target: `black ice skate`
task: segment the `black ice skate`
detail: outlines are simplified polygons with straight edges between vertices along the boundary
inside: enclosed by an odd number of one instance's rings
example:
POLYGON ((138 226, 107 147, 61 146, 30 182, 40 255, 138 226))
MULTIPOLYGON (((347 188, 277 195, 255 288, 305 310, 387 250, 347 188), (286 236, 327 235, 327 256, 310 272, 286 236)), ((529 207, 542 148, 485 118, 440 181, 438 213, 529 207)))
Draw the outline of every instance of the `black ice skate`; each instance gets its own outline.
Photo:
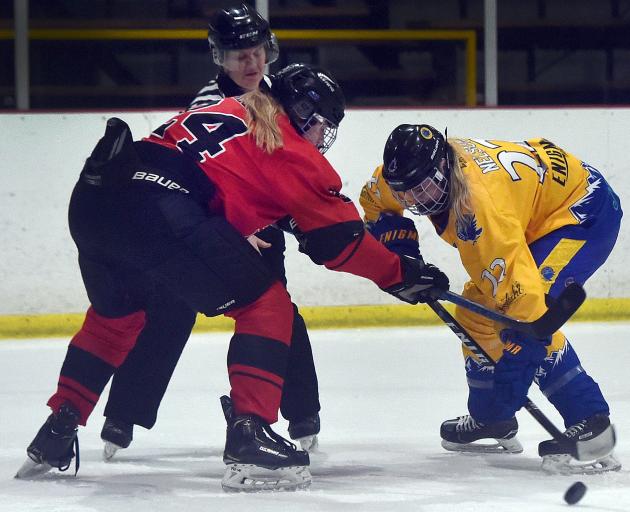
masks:
POLYGON ((101 433, 101 439, 105 442, 103 454, 103 459, 107 461, 111 460, 119 449, 124 449, 129 446, 133 438, 133 424, 128 423, 111 418, 106 418, 101 433))
POLYGON ((294 420, 289 422, 288 431, 291 439, 299 442, 303 450, 311 453, 317 451, 318 445, 318 439, 317 435, 320 431, 320 418, 318 412, 313 415, 306 417, 300 420, 294 420))
POLYGON ((297 450, 295 445, 278 435, 262 419, 252 415, 232 417, 227 428, 226 443, 223 458, 227 468, 222 481, 222 487, 226 492, 276 490, 293 490, 307 488, 311 483, 311 477, 308 467, 310 462, 307 452, 297 450))
POLYGON ((79 447, 77 433, 80 416, 78 411, 68 403, 64 403, 56 414, 51 414, 28 447, 27 451, 28 459, 18 471, 14 477, 24 479, 36 478, 46 473, 52 468, 56 468, 60 471, 65 471, 70 467, 76 449, 75 476, 79 468, 79 447))
POLYGON ((450 451, 485 453, 521 453, 524 449, 516 437, 518 430, 518 423, 515 417, 508 420, 485 425, 476 421, 469 414, 445 421, 441 426, 440 433, 442 440, 442 447, 450 451), (496 443, 475 443, 484 439, 494 439, 496 443))
POLYGON ((590 474, 621 470, 621 464, 612 453, 616 443, 616 437, 614 428, 606 414, 596 414, 569 427, 563 434, 563 440, 548 440, 540 443, 538 448, 539 454, 543 459, 542 468, 545 472, 561 474, 590 474))

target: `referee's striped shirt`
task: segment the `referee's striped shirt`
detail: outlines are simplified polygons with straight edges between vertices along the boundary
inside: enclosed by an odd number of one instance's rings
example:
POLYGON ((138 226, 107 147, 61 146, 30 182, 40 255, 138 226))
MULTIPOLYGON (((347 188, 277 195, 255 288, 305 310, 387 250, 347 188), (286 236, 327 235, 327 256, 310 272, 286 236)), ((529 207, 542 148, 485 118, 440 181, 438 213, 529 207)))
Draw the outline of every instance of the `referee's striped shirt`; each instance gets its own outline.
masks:
MULTIPOLYGON (((246 92, 239 86, 225 73, 219 73, 216 77, 210 80, 203 88, 199 90, 196 96, 186 109, 188 110, 198 108, 227 97, 238 96, 246 92)), ((265 75, 260 83, 261 88, 267 88, 272 84, 269 76, 265 75)))

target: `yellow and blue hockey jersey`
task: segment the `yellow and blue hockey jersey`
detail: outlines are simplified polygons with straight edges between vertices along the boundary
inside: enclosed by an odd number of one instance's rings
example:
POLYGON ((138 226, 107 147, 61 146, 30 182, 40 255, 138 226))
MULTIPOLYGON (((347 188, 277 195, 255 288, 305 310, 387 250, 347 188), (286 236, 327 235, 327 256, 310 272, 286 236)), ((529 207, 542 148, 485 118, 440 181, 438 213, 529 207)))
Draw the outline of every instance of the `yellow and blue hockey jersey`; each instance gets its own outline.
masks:
MULTIPOLYGON (((597 209, 595 192, 604 180, 599 173, 548 140, 542 139, 519 142, 473 139, 448 139, 469 186, 472 210, 459 223, 452 213, 431 219, 439 235, 459 251, 462 262, 471 280, 466 284, 463 295, 522 320, 535 320, 546 311, 545 295, 554 280, 543 279, 528 247, 533 242, 561 227, 586 222, 597 209)), ((403 209, 393 196, 382 176, 381 165, 362 189, 360 200, 367 222, 375 222, 383 211, 402 215, 403 209)), ((502 352, 495 326, 458 307, 455 314, 466 329, 496 358, 502 352)), ((545 262, 546 270, 551 265, 563 266, 582 245, 580 240, 564 240, 556 261, 545 262)), ((557 351, 565 341, 561 333, 555 333, 553 345, 557 351)), ((554 276, 562 269, 556 268, 554 276)))

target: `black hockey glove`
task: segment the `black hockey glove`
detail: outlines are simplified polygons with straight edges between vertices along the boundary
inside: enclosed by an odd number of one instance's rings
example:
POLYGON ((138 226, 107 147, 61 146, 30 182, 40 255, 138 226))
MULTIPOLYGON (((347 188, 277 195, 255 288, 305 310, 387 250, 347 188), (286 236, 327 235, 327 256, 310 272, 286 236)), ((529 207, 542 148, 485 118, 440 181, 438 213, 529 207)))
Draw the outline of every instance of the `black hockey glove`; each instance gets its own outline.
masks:
POLYGON ((449 281, 447 276, 438 268, 431 264, 427 264, 421 259, 412 258, 408 256, 401 256, 401 260, 403 275, 403 282, 383 290, 401 300, 413 304, 429 302, 439 299, 449 288, 449 281))

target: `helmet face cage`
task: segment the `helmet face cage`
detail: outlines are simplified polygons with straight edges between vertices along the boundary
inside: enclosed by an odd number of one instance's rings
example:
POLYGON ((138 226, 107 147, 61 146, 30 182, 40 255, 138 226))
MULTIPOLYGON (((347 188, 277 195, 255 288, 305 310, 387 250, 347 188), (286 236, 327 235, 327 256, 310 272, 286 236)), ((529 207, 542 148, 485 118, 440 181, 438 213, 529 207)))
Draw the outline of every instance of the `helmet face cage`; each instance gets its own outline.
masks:
POLYGON ((303 136, 315 145, 322 155, 329 150, 336 138, 338 127, 317 113, 313 113, 308 120, 304 123, 303 127, 299 129, 303 136))
POLYGON ((433 215, 444 211, 448 206, 448 198, 449 180, 438 168, 434 168, 431 176, 427 176, 418 184, 407 190, 394 190, 390 185, 390 188, 396 200, 406 209, 416 215, 433 215))
POLYGON ((324 123, 322 136, 321 141, 317 146, 319 151, 323 154, 327 152, 336 140, 337 133, 338 127, 333 125, 329 123, 329 121, 325 120, 324 123))

